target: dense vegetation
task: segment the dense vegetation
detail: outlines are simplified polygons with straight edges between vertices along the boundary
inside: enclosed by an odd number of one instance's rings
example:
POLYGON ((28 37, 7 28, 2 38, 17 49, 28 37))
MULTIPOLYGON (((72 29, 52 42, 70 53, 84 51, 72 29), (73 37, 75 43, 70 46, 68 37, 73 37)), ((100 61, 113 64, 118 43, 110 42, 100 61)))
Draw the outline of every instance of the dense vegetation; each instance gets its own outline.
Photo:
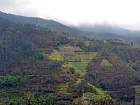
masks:
POLYGON ((133 46, 120 40, 100 40, 90 39, 85 37, 81 37, 77 35, 71 35, 67 33, 54 31, 48 28, 44 28, 30 24, 26 24, 16 23, 6 19, 2 17, 0 17, 0 80, 0 104, 5 105, 119 105, 123 104, 126 105, 134 100, 135 93, 134 90, 134 86, 140 85, 140 80, 139 76, 140 72, 140 48, 133 48, 133 46))

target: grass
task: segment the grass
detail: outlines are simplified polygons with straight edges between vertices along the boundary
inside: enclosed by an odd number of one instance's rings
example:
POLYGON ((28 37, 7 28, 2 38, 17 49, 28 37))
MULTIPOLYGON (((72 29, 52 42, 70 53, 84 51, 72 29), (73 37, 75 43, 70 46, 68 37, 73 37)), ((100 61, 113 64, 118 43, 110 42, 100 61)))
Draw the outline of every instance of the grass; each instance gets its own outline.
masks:
POLYGON ((84 92, 84 96, 89 98, 90 99, 95 102, 98 102, 102 100, 105 100, 105 96, 104 95, 96 94, 90 92, 86 92, 85 94, 84 92))
POLYGON ((61 46, 59 49, 59 51, 64 53, 77 51, 82 51, 79 47, 67 45, 68 46, 61 46))
POLYGON ((76 73, 77 73, 81 76, 79 77, 84 77, 86 73, 86 68, 88 64, 88 62, 68 62, 68 65, 69 67, 74 69, 76 73))
POLYGON ((95 93, 88 92, 84 93, 84 96, 90 98, 92 101, 97 102, 101 101, 102 100, 108 100, 112 98, 103 90, 99 88, 98 88, 95 86, 89 83, 87 84, 90 86, 94 89, 95 89, 95 93))
POLYGON ((79 70, 84 71, 86 68, 88 64, 88 62, 70 62, 68 63, 69 67, 76 69, 74 70, 79 70))
POLYGON ((98 88, 95 86, 89 83, 87 84, 96 90, 96 94, 98 95, 102 95, 102 96, 106 94, 105 91, 99 88, 98 88))
POLYGON ((57 51, 53 51, 55 52, 51 53, 50 57, 49 55, 49 60, 56 61, 63 62, 64 60, 63 56, 57 51))
POLYGON ((88 46, 93 45, 93 41, 86 40, 85 42, 84 40, 84 44, 86 47, 90 47, 88 46))
POLYGON ((62 54, 66 61, 72 60, 70 61, 89 61, 95 57, 96 57, 97 53, 98 52, 87 52, 81 51, 83 50, 78 47, 72 46, 64 46, 59 48, 59 54, 60 52, 61 56, 62 54))
POLYGON ((96 58, 97 52, 77 52, 76 55, 77 56, 82 60, 80 61, 91 61, 95 56, 96 58))
POLYGON ((76 82, 76 84, 80 84, 83 79, 81 79, 79 78, 76 82))
MULTIPOLYGON (((86 73, 86 69, 88 65, 89 61, 90 62, 95 56, 96 58, 97 52, 87 52, 81 51, 83 50, 78 47, 74 46, 69 46, 69 45, 67 46, 62 46, 59 48, 59 52, 61 56, 62 55, 64 59, 64 61, 66 65, 62 66, 64 67, 67 68, 65 67, 73 68, 77 74, 78 73, 80 76, 80 78, 84 77, 86 73)), ((86 42, 87 44, 90 42, 86 42)))
POLYGON ((105 69, 106 70, 110 70, 114 67, 113 66, 107 59, 103 59, 101 62, 101 67, 105 69))
POLYGON ((68 92, 68 88, 69 88, 67 84, 62 84, 64 83, 60 84, 61 85, 57 86, 57 93, 60 95, 65 95, 70 94, 68 92))
MULTIPOLYGON (((98 52, 87 52, 81 51, 83 50, 78 47, 74 46, 67 45, 65 46, 61 46, 58 51, 54 51, 49 57, 49 59, 57 61, 61 61, 61 62, 63 61, 64 63, 62 67, 65 69, 69 68, 73 68, 75 73, 79 74, 79 79, 81 79, 85 76, 86 72, 86 69, 90 61, 95 57, 96 57, 97 53, 98 52)), ((88 44, 91 42, 85 42, 88 44)))

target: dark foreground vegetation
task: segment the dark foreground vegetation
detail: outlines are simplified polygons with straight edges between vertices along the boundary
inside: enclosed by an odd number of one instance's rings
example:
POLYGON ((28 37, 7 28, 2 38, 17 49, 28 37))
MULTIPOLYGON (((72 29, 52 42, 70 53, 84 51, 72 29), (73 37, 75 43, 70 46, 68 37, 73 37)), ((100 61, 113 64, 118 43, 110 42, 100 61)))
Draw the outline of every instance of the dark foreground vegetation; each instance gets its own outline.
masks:
POLYGON ((134 48, 132 43, 127 43, 122 40, 115 39, 113 40, 99 40, 91 39, 81 36, 70 34, 71 33, 52 31, 51 29, 38 26, 31 24, 24 24, 14 23, 0 16, 0 105, 132 105, 137 104, 134 99, 140 95, 137 95, 135 89, 139 94, 138 87, 140 83, 140 48, 134 48))

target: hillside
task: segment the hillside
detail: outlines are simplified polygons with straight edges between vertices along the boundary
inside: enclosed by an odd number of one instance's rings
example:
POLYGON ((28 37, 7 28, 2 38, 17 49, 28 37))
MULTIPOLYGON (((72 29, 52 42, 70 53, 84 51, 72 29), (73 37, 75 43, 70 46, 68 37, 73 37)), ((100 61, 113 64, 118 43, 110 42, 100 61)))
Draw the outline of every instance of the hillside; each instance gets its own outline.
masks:
POLYGON ((133 42, 135 46, 135 47, 139 47, 140 46, 139 41, 140 43, 140 31, 129 30, 127 29, 121 28, 117 26, 113 25, 115 26, 107 24, 105 24, 101 25, 103 24, 97 24, 95 25, 81 25, 77 27, 76 28, 80 30, 88 33, 88 36, 93 38, 100 39, 119 39, 129 42, 133 42))
POLYGON ((53 31, 64 32, 71 34, 76 34, 74 35, 79 34, 83 34, 82 32, 74 28, 69 27, 65 25, 53 20, 49 20, 36 17, 27 17, 10 14, 8 14, 1 12, 0 13, 0 17, 5 19, 9 21, 11 21, 17 24, 31 24, 45 28, 47 28, 53 31))
POLYGON ((0 78, 0 104, 5 105, 126 105, 130 104, 130 105, 134 102, 135 92, 135 86, 140 86, 140 80, 139 76, 140 72, 140 48, 134 48, 133 44, 119 39, 101 40, 94 39, 90 37, 81 36, 81 34, 76 33, 70 28, 58 23, 53 21, 12 15, 3 13, 0 13, 0 78), (37 22, 33 22, 37 20, 37 22))
POLYGON ((71 34, 76 35, 83 36, 91 38, 95 38, 100 40, 105 39, 119 39, 123 40, 127 42, 133 42, 135 46, 136 47, 140 47, 140 32, 138 31, 133 31, 129 30, 114 26, 106 25, 98 25, 98 24, 94 26, 88 25, 82 25, 77 27, 73 26, 68 26, 53 20, 39 18, 37 17, 29 17, 21 16, 0 12, 0 17, 6 19, 6 20, 14 22, 16 24, 30 24, 38 26, 45 28, 47 28, 52 31, 63 32, 68 33, 66 34, 71 34))

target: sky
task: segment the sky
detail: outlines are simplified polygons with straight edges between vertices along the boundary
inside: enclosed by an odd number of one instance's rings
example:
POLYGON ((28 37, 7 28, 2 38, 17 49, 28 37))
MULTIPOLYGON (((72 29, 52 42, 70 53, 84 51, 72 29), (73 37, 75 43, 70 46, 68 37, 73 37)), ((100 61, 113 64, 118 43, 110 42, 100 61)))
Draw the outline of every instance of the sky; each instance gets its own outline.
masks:
POLYGON ((140 0, 0 0, 0 11, 7 12, 5 13, 10 13, 19 15, 35 17, 41 17, 41 18, 57 20, 57 21, 62 22, 66 24, 75 25, 88 24, 92 25, 97 24, 107 24, 116 25, 130 29, 136 30, 140 30, 140 0))

